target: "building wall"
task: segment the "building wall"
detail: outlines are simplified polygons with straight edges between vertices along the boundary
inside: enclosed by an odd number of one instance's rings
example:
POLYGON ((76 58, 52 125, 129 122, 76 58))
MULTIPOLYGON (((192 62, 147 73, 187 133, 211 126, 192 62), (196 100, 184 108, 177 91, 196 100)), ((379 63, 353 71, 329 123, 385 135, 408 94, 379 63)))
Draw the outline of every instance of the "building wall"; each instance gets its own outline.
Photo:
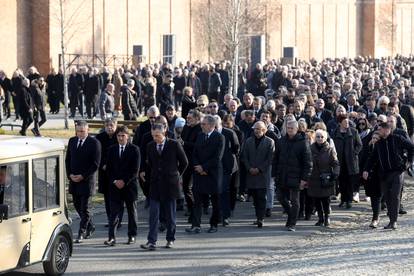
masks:
MULTIPOLYGON (((302 59, 352 56, 361 55, 384 56, 399 54, 409 55, 414 52, 414 0, 265 0, 266 13, 262 33, 266 34, 266 58, 278 58, 282 56, 284 46, 296 46, 297 56, 302 59)), ((63 3, 66 53, 75 54, 100 54, 121 56, 132 55, 133 45, 143 45, 144 62, 157 62, 162 60, 162 34, 176 34, 176 61, 199 60, 213 60, 222 56, 223 51, 208 52, 207 37, 206 30, 202 29, 201 17, 208 14, 208 0, 70 0, 63 3)), ((58 1, 44 0, 1 0, 2 6, 0 10, 0 35, 3 39, 0 45, 0 67, 9 74, 18 66, 25 70, 34 63, 44 75, 51 66, 57 67, 59 63, 58 57, 61 51, 60 34, 60 9, 58 1)))
POLYGON ((296 56, 302 59, 316 58, 354 56, 356 55, 356 16, 357 6, 355 0, 346 0, 338 1, 326 0, 304 1, 280 1, 268 0, 267 5, 268 22, 267 27, 268 38, 266 42, 270 45, 266 54, 267 58, 278 58, 283 56, 283 47, 296 47, 296 56))

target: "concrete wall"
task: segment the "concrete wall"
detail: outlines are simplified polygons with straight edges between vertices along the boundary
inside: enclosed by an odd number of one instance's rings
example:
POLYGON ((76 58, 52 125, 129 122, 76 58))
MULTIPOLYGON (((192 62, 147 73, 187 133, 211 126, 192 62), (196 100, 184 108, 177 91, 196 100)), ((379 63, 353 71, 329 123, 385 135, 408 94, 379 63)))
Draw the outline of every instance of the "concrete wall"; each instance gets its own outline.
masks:
POLYGON ((297 51, 297 56, 302 59, 314 58, 319 59, 327 57, 334 57, 355 56, 356 52, 356 14, 357 6, 355 0, 346 0, 338 1, 326 0, 304 1, 275 1, 269 0, 267 10, 269 20, 267 24, 267 34, 268 51, 265 55, 269 58, 277 58, 282 56, 283 52, 283 47, 296 47, 297 51))

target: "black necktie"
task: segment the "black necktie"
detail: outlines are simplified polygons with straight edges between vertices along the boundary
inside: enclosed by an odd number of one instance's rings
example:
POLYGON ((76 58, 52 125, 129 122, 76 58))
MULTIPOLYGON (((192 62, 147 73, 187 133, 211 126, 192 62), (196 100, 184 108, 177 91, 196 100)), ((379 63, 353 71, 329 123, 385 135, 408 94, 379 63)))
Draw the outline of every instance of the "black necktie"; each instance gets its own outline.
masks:
POLYGON ((207 134, 205 134, 205 141, 207 141, 209 137, 209 135, 207 134))
POLYGON ((83 142, 84 141, 80 139, 78 142, 77 149, 78 149, 82 146, 83 142))
POLYGON ((162 153, 162 144, 158 144, 160 145, 157 145, 157 150, 160 156, 162 153))
POLYGON ((119 157, 121 158, 124 152, 124 146, 121 146, 120 155, 119 157))

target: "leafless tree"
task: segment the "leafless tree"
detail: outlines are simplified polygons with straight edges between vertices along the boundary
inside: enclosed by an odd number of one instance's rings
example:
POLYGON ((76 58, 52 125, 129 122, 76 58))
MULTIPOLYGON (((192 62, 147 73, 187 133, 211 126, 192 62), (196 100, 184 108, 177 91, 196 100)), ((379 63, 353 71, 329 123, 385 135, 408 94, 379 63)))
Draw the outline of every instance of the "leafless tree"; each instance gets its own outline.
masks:
POLYGON ((209 58, 230 60, 232 65, 230 77, 230 84, 234 95, 237 95, 238 81, 238 72, 240 53, 246 53, 249 46, 250 36, 259 33, 263 33, 265 22, 264 20, 266 0, 209 0, 204 6, 200 6, 200 21, 203 32, 202 38, 207 45, 209 54, 209 58))

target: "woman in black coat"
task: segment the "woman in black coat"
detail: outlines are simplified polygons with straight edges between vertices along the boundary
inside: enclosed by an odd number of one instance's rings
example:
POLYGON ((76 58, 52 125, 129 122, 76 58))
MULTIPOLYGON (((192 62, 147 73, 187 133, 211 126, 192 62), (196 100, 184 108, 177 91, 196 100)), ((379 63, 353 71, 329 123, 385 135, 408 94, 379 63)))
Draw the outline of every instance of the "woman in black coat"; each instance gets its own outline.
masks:
POLYGON ((316 137, 316 142, 311 145, 311 149, 313 162, 313 168, 311 176, 308 183, 308 187, 307 191, 308 195, 314 199, 314 203, 318 213, 319 221, 314 225, 319 226, 323 225, 326 227, 330 225, 330 196, 335 195, 335 185, 334 181, 339 175, 340 170, 339 163, 336 152, 330 145, 328 141, 327 142, 328 135, 326 131, 320 129, 316 131, 315 139, 316 137), (330 186, 322 186, 321 174, 329 174, 332 180, 330 186))

